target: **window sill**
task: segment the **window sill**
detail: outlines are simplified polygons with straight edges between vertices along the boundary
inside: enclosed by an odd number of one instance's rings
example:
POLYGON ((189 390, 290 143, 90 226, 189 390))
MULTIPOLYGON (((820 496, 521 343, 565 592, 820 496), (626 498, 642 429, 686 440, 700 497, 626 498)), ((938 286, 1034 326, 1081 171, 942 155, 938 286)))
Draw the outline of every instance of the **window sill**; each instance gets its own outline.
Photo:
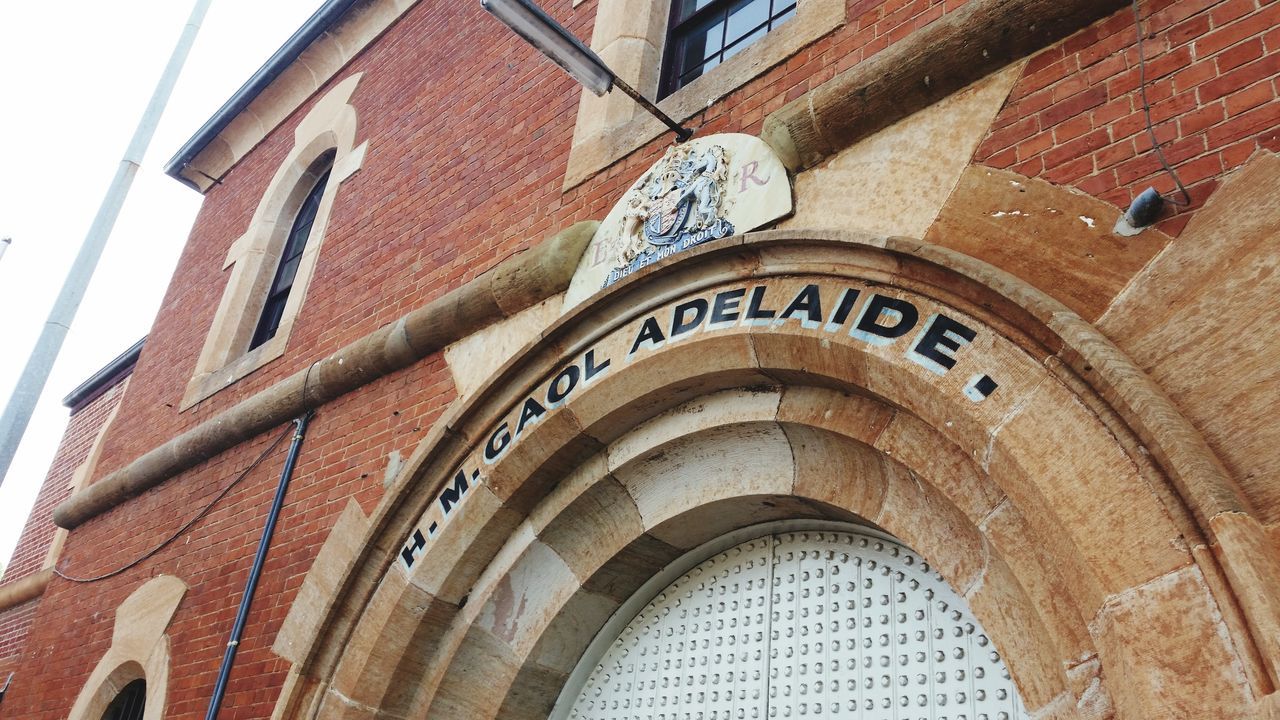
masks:
POLYGON ((267 365, 282 356, 286 348, 290 329, 282 323, 275 336, 270 340, 248 352, 219 370, 194 376, 189 382, 179 408, 180 413, 267 365))
MULTIPOLYGON (((719 66, 657 103, 658 107, 678 122, 683 122, 772 68, 784 62, 808 45, 843 25, 846 20, 846 6, 842 0, 801 0, 796 16, 719 66)), ((647 143, 670 131, 660 122, 643 111, 617 127, 609 127, 602 122, 600 105, 585 102, 579 107, 578 126, 588 123, 602 127, 575 141, 570 151, 563 190, 568 191, 647 143)), ((626 78, 651 95, 653 82, 643 82, 637 78, 626 78)), ((634 102, 618 93, 605 96, 611 102, 634 102)))

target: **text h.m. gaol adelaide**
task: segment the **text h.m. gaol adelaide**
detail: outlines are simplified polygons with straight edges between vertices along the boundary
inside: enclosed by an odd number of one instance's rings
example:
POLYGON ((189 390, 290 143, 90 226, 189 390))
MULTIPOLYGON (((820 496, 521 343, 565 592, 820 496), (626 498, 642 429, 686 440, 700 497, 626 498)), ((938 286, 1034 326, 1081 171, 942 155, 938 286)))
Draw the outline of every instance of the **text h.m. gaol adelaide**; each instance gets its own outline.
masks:
POLYGON ((205 199, 149 338, 74 394, 76 413, 0 597, 0 717, 78 720, 188 718, 527 720, 811 720, 1270 719, 1280 717, 1280 395, 1280 191, 1280 2, 1233 0, 546 0, 542 8, 693 137, 684 141, 619 87, 596 96, 474 1, 330 0, 169 162, 168 173, 205 199))

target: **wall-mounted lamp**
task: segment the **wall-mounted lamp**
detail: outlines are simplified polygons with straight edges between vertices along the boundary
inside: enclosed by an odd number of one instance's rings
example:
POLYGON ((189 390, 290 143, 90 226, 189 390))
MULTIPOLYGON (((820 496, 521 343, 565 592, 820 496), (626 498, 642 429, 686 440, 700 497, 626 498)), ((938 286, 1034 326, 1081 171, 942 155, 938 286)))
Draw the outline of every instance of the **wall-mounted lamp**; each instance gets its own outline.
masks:
POLYGON ((1123 236, 1134 236, 1156 222, 1165 204, 1164 199, 1153 187, 1149 187, 1134 199, 1123 215, 1118 219, 1114 228, 1114 232, 1123 236))
POLYGON ((482 7, 565 70, 586 88, 598 96, 602 96, 616 86, 674 132, 680 143, 690 138, 694 132, 678 124, 616 75, 599 56, 552 18, 531 0, 481 0, 482 7))

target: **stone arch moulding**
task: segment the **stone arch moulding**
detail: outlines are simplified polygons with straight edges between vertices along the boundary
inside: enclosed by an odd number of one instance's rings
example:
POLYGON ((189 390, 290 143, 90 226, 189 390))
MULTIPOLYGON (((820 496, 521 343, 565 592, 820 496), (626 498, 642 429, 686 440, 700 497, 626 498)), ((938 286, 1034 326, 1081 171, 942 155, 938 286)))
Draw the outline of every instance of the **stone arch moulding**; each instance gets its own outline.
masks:
POLYGON ((299 652, 276 716, 305 718, 382 713, 391 717, 545 718, 586 646, 623 601, 684 551, 759 522, 800 518, 873 524, 921 554, 963 595, 1000 650, 1033 717, 1201 717, 1206 706, 1240 718, 1275 687, 1275 557, 1237 487, 1170 401, 1098 332, 1054 300, 982 262, 914 240, 829 232, 756 232, 674 255, 592 297, 555 324, 440 422, 416 452, 368 524, 364 542, 341 570, 337 587, 322 604, 316 640, 299 652))
POLYGON ((138 678, 146 681, 144 720, 160 720, 165 717, 167 689, 170 668, 169 640, 166 631, 187 589, 186 585, 176 577, 163 575, 150 580, 137 589, 117 608, 111 646, 90 675, 69 713, 70 720, 100 720, 110 703, 125 686, 138 678))
POLYGON ((181 405, 184 410, 283 355, 297 315, 302 305, 323 244, 330 214, 340 185, 361 168, 368 142, 356 145, 357 114, 350 102, 363 74, 357 73, 341 81, 319 100, 295 128, 295 144, 268 185, 244 234, 230 245, 223 269, 230 268, 228 281, 181 405), (327 153, 333 153, 331 171, 276 334, 260 346, 246 352, 282 248, 300 206, 323 170, 318 163, 327 153))

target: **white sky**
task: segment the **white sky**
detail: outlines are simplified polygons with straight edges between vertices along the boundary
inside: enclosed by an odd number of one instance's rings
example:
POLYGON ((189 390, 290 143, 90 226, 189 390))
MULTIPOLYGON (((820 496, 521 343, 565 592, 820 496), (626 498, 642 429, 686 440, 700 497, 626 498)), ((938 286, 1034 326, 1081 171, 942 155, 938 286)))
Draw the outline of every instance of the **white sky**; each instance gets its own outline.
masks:
MULTIPOLYGON (((7 402, 59 289, 195 0, 65 0, 50 2, 0 4, 0 196, 0 237, 11 236, 14 242, 0 260, 0 403, 7 402)), ((163 174, 162 165, 321 4, 321 0, 214 0, 18 453, 0 488, 0 563, 6 565, 62 435, 68 413, 59 400, 148 332, 202 198, 163 174)))

